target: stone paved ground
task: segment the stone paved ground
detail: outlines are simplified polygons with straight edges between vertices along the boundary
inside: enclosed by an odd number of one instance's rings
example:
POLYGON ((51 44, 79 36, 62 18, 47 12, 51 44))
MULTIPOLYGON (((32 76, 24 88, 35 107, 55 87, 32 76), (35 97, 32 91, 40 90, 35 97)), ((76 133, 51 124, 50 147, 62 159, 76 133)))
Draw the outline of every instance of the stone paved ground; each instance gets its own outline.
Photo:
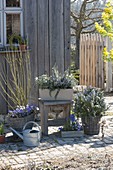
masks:
MULTIPOLYGON (((72 169, 80 170, 84 169, 89 170, 87 169, 94 170, 94 169, 103 170, 109 168, 109 170, 113 170, 113 156, 112 158, 113 152, 113 116, 106 116, 102 118, 106 120, 106 125, 104 129, 104 136, 103 140, 101 132, 99 135, 95 136, 83 136, 79 138, 61 138, 59 134, 57 132, 58 128, 59 127, 49 127, 49 136, 44 137, 42 138, 39 146, 37 147, 28 147, 24 146, 22 141, 20 142, 7 142, 4 144, 0 144, 0 168, 6 170, 11 169, 8 167, 13 167, 11 168, 15 170, 18 169, 35 169, 33 165, 38 165, 39 169, 47 169, 46 167, 46 163, 49 163, 49 165, 52 163, 56 165, 56 169, 66 169, 66 168, 71 170, 72 169), (65 168, 62 167, 65 166, 65 168), (68 161, 68 166, 67 164, 68 161)), ((112 108, 112 99, 111 97, 105 101, 111 105, 111 108, 108 110, 111 112, 113 111, 112 108)))

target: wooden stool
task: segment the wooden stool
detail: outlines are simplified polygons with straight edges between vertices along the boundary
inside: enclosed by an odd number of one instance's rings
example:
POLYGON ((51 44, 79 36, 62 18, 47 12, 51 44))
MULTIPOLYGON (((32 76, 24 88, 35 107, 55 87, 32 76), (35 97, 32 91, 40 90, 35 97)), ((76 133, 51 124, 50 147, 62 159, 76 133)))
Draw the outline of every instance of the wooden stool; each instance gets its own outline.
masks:
POLYGON ((58 109, 63 111, 63 119, 64 117, 66 122, 66 118, 68 118, 70 114, 70 112, 72 101, 70 100, 66 100, 60 101, 62 100, 58 101, 60 100, 51 100, 53 101, 49 100, 41 100, 40 98, 39 102, 40 100, 40 106, 41 122, 41 126, 42 132, 44 135, 48 135, 48 114, 50 110, 58 110, 58 109))

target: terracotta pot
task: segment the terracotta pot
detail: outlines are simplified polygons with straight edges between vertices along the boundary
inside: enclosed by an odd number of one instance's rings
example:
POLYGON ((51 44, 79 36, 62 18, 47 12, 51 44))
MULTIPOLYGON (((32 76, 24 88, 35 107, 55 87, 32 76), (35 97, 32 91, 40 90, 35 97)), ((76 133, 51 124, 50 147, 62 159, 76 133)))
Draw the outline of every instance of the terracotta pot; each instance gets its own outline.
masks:
POLYGON ((0 135, 0 144, 5 143, 5 135, 0 135))
POLYGON ((25 44, 21 44, 20 46, 20 50, 23 51, 24 51, 28 48, 27 47, 25 44))

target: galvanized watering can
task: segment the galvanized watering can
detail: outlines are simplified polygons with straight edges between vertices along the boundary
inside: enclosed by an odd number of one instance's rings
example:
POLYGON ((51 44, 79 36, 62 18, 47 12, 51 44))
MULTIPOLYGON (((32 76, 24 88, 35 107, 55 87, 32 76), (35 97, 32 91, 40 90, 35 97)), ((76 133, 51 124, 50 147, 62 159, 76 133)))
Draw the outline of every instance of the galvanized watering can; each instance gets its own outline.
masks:
POLYGON ((39 126, 36 122, 32 121, 30 121, 26 123, 23 128, 23 133, 22 131, 23 135, 23 137, 21 134, 11 127, 10 128, 13 132, 17 134, 24 142, 24 145, 29 146, 38 146, 40 142, 41 136, 41 130, 39 126), (36 127, 33 126, 32 129, 26 129, 26 127, 30 124, 36 125, 36 127))

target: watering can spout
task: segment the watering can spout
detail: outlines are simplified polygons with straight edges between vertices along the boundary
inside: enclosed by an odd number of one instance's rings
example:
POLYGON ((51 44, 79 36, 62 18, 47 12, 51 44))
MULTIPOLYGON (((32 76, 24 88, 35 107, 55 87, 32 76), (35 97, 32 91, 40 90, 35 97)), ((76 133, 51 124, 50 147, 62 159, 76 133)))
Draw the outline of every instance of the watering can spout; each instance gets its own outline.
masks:
POLYGON ((10 126, 10 130, 11 130, 16 134, 23 140, 23 136, 14 129, 11 127, 10 126))

